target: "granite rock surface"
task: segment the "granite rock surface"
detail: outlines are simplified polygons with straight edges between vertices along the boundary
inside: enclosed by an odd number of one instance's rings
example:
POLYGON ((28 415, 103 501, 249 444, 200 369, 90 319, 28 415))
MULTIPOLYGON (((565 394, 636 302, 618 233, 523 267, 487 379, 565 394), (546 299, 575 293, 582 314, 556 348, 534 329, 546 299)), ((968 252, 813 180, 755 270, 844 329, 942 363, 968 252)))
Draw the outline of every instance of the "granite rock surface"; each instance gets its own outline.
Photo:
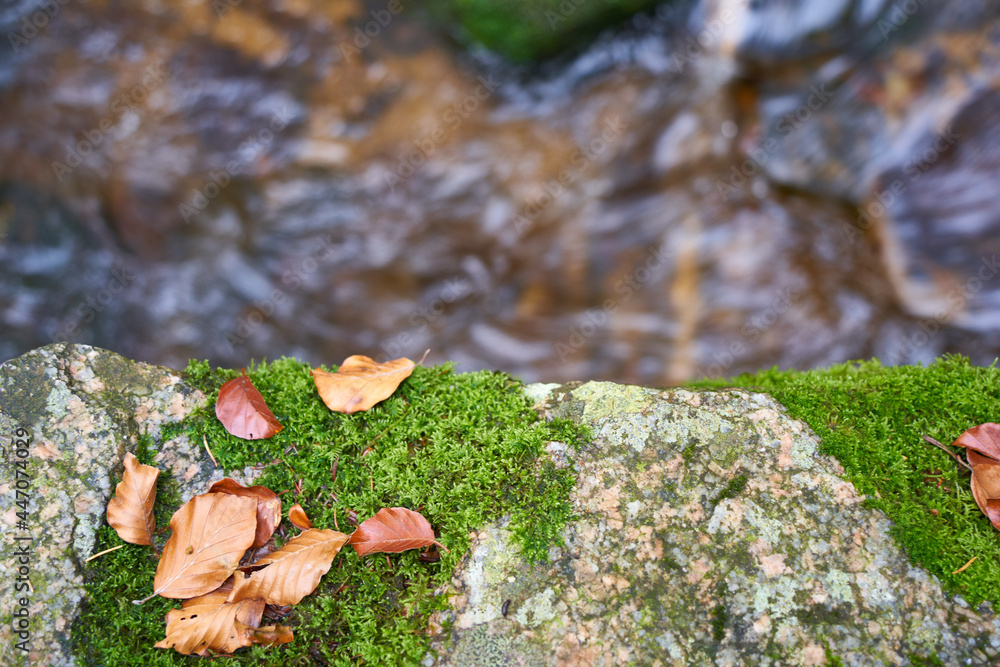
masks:
MULTIPOLYGON (((125 451, 134 451, 141 433, 150 435, 157 465, 175 477, 185 498, 204 491, 206 485, 228 475, 213 466, 201 445, 182 437, 165 442, 161 431, 165 424, 181 420, 206 399, 203 393, 186 385, 175 370, 131 361, 104 349, 61 343, 38 349, 0 365, 0 524, 0 561, 5 578, 0 616, 0 665, 73 665, 70 632, 84 596, 84 562, 94 551, 97 530, 104 521, 106 505, 121 477, 125 451), (14 586, 23 575, 31 585, 26 592, 14 586), (25 608, 28 617, 12 616, 25 608)), ((230 476, 249 482, 248 471, 230 471, 230 476)))
POLYGON ((913 664, 988 665, 1000 660, 1000 624, 987 606, 973 610, 963 600, 944 596, 936 579, 911 563, 889 535, 890 523, 883 513, 867 508, 837 461, 818 453, 818 441, 807 426, 790 419, 771 397, 737 390, 718 392, 665 391, 595 381, 577 386, 530 385, 542 413, 581 421, 594 429, 595 441, 571 460, 556 442, 549 453, 576 469, 578 481, 571 501, 579 518, 564 531, 564 546, 551 548, 547 562, 529 565, 519 555, 502 523, 479 530, 447 593, 453 596, 453 610, 434 618, 438 656, 427 656, 426 665, 510 664, 515 665, 902 665, 913 664))

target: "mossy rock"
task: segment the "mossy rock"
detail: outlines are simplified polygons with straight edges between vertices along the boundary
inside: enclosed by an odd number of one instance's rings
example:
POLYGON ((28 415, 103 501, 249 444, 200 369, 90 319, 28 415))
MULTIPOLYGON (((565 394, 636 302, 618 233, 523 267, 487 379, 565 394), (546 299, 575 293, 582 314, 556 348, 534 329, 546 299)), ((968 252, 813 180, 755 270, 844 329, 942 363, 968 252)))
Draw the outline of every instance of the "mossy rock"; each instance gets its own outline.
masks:
POLYGON ((603 29, 618 23, 640 11, 653 7, 657 2, 649 0, 435 0, 431 5, 437 14, 460 26, 463 35, 518 62, 537 61, 583 45, 603 29))
MULTIPOLYGON (((990 606, 1000 601, 1000 537, 975 506, 966 480, 948 457, 919 439, 924 433, 948 442, 971 425, 996 419, 1000 372, 948 356, 929 367, 886 368, 873 361, 806 373, 770 371, 692 390, 661 390, 604 383, 524 386, 499 372, 454 373, 450 367, 418 368, 393 397, 364 414, 332 414, 316 396, 307 365, 287 358, 246 369, 285 429, 272 439, 250 442, 229 436, 214 417, 214 392, 237 372, 194 361, 183 374, 85 346, 60 343, 0 365, 0 425, 6 438, 20 426, 31 430, 29 530, 37 537, 31 568, 31 655, 18 651, 8 604, 2 612, 0 664, 191 664, 192 659, 151 646, 164 636, 163 614, 176 603, 158 598, 138 607, 130 602, 149 594, 157 560, 149 548, 123 544, 102 519, 125 450, 164 469, 158 487, 157 522, 164 527, 176 506, 224 474, 284 491, 285 508, 300 501, 317 526, 349 530, 352 515, 362 520, 384 505, 421 509, 451 551, 428 563, 415 552, 363 559, 344 551, 316 590, 282 622, 295 628, 294 643, 274 649, 256 647, 212 661, 227 664, 468 664, 486 660, 548 665, 553 655, 590 664, 609 654, 619 661, 669 656, 672 664, 752 661, 774 664, 987 664, 1000 658, 1000 626, 990 606), (85 564, 91 553, 122 544, 122 548, 85 564), (974 554, 980 558, 962 572, 955 571, 974 554), (731 383, 755 389, 719 391, 731 383)), ((20 535, 14 493, 0 497, 4 534, 20 535)), ((15 488, 17 468, 4 464, 0 487, 15 488)), ((6 540, 0 554, 9 563, 14 542, 6 540)))

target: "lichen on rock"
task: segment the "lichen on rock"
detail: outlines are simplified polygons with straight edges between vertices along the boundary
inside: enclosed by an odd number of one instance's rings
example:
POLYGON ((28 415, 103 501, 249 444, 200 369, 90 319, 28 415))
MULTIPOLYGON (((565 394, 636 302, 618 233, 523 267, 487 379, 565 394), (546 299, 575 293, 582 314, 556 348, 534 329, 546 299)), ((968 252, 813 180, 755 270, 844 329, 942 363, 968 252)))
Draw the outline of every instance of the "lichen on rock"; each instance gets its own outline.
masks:
POLYGON ((848 665, 902 665, 926 657, 948 664, 994 664, 1000 656, 1000 625, 987 606, 972 611, 963 600, 942 593, 938 580, 911 564, 889 534, 890 523, 883 513, 867 508, 837 461, 819 453, 815 435, 766 395, 739 390, 717 392, 667 391, 594 382, 552 390, 536 404, 548 417, 569 416, 594 429, 595 442, 572 458, 578 480, 571 499, 577 518, 563 533, 564 547, 551 549, 548 561, 531 565, 519 557, 502 524, 479 531, 470 553, 453 579, 454 610, 441 613, 432 627, 451 627, 450 632, 438 631, 425 664, 476 664, 493 659, 511 664, 822 665, 837 659, 848 665))
MULTIPOLYGON (((193 443, 174 441, 164 444, 161 427, 182 419, 207 399, 203 393, 185 384, 174 370, 127 360, 114 353, 87 346, 62 343, 41 348, 0 365, 0 445, 6 450, 0 468, 0 522, 4 536, 0 549, 0 561, 10 574, 25 566, 31 589, 14 597, 27 597, 29 639, 19 650, 17 630, 12 624, 15 606, 6 595, 0 614, 0 665, 73 665, 69 634, 84 595, 83 561, 93 554, 97 530, 103 522, 106 505, 121 474, 124 453, 135 450, 141 436, 149 438, 158 465, 179 481, 182 493, 203 488, 206 480, 225 477, 193 443), (30 433, 27 458, 15 458, 11 446, 18 428, 30 433), (20 476, 14 460, 26 461, 20 472, 27 473, 28 487, 16 493, 20 476), (15 504, 28 498, 26 511, 15 504), (28 555, 17 549, 29 544, 28 555), (18 511, 26 512, 26 519, 17 516, 18 511)), ((13 594, 12 580, 3 585, 13 594)))

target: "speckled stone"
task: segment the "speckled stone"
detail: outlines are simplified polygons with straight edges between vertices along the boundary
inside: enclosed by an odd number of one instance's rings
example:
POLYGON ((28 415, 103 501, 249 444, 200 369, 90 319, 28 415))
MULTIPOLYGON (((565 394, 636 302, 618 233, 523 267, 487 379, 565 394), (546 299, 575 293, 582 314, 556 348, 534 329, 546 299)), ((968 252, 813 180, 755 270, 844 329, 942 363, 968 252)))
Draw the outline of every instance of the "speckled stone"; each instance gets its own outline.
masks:
POLYGON ((175 371, 129 360, 106 350, 81 345, 59 344, 43 347, 0 365, 0 446, 5 450, 0 461, 0 559, 2 576, 0 608, 0 665, 72 665, 70 630, 84 595, 84 560, 94 552, 96 532, 104 520, 106 505, 122 473, 124 453, 134 450, 140 433, 149 433, 157 449, 156 464, 179 480, 183 498, 204 491, 206 484, 225 476, 224 471, 215 468, 200 443, 189 443, 185 437, 163 443, 161 426, 182 419, 207 399, 203 393, 186 385, 175 371), (23 651, 18 648, 19 639, 12 624, 21 597, 27 597, 30 637, 23 651), (17 484, 28 479, 26 524, 19 527, 17 484), (30 432, 26 458, 18 458, 13 439, 19 428, 30 432), (29 592, 15 591, 18 568, 28 567, 29 592), (17 551, 24 545, 30 552, 25 556, 17 551))
MULTIPOLYGON (((452 596, 453 611, 436 614, 430 626, 436 652, 425 659, 425 665, 824 665, 837 658, 845 665, 907 665, 915 658, 934 656, 948 666, 1000 664, 1000 624, 987 606, 973 611, 962 599, 944 596, 935 577, 912 565, 889 535, 890 521, 880 512, 867 509, 835 460, 818 453, 817 437, 766 395, 738 391, 714 392, 669 391, 593 382, 577 386, 531 388, 542 414, 572 418, 593 427, 595 442, 565 463, 575 466, 577 483, 571 499, 578 518, 564 533, 565 547, 550 549, 548 561, 531 567, 524 562, 503 523, 481 529, 445 593, 452 596)), ((553 447, 552 455, 565 462, 566 448, 553 447)))

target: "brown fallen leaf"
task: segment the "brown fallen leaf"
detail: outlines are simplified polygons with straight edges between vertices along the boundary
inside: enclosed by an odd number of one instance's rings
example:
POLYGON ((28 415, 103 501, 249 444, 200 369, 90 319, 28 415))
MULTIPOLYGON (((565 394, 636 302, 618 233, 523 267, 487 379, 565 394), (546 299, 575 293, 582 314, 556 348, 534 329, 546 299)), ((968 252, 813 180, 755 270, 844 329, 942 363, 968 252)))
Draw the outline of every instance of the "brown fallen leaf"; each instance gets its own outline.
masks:
POLYGON ((403 380, 410 376, 416 364, 408 358, 402 358, 382 363, 378 363, 365 355, 354 355, 347 358, 336 373, 329 373, 318 368, 311 371, 320 396, 329 409, 337 412, 348 413, 367 410, 393 394, 403 380))
POLYGON ((250 379, 245 373, 225 383, 220 388, 215 408, 217 417, 229 433, 237 437, 251 440, 269 438, 282 430, 283 426, 279 423, 250 379))
POLYGON ((320 579, 330 568, 333 559, 347 541, 348 536, 332 530, 310 529, 293 538, 274 553, 256 562, 254 567, 265 566, 242 579, 240 574, 235 577, 233 589, 228 599, 233 602, 245 599, 262 599, 272 605, 287 605, 298 604, 302 598, 314 591, 320 579))
POLYGON ((188 655, 193 653, 203 656, 213 653, 231 653, 239 648, 256 643, 253 632, 259 626, 265 605, 264 600, 244 600, 234 603, 226 602, 232 586, 232 577, 225 585, 207 594, 183 601, 182 608, 169 611, 166 616, 166 638, 153 646, 159 648, 173 648, 180 653, 188 655))
POLYGON ((1000 463, 1000 424, 990 423, 985 423, 966 430, 951 444, 975 451, 1000 463))
POLYGON ((372 517, 361 523, 348 540, 348 544, 354 547, 359 557, 372 553, 398 553, 406 550, 425 547, 434 544, 448 551, 445 547, 436 541, 432 527, 422 515, 415 511, 399 507, 381 509, 372 517))
POLYGON ((301 505, 296 502, 289 510, 288 518, 291 523, 302 530, 312 528, 312 524, 301 505))
POLYGON ((122 480, 116 487, 114 496, 109 503, 106 511, 108 524, 115 529, 120 538, 127 542, 143 545, 152 545, 152 536, 155 529, 154 504, 156 493, 156 482, 160 472, 157 468, 139 463, 137 458, 131 453, 127 453, 124 460, 125 469, 122 480))
POLYGON ((256 528, 256 499, 220 493, 209 493, 196 496, 179 508, 170 521, 172 533, 165 546, 154 579, 154 595, 170 598, 190 598, 203 595, 219 587, 235 570, 243 554, 253 542, 256 528))
POLYGON ((970 486, 974 498, 979 508, 989 519, 995 528, 1000 529, 1000 459, 1000 425, 993 423, 985 423, 969 429, 951 444, 966 448, 966 458, 972 474, 970 486))
POLYGON ((254 541, 250 548, 258 548, 267 542, 281 521, 281 512, 282 504, 280 498, 269 488, 262 486, 256 486, 246 487, 231 478, 225 478, 215 483, 209 488, 208 493, 223 493, 245 497, 255 498, 257 502, 256 515, 257 521, 254 541))
POLYGON ((275 645, 289 643, 294 639, 293 632, 291 628, 287 626, 277 625, 270 625, 257 628, 253 628, 250 637, 255 644, 269 645, 275 645))
POLYGON ((980 509, 990 520, 993 525, 1000 530, 1000 462, 983 455, 972 449, 967 449, 966 455, 972 471, 971 488, 975 500, 980 509))

